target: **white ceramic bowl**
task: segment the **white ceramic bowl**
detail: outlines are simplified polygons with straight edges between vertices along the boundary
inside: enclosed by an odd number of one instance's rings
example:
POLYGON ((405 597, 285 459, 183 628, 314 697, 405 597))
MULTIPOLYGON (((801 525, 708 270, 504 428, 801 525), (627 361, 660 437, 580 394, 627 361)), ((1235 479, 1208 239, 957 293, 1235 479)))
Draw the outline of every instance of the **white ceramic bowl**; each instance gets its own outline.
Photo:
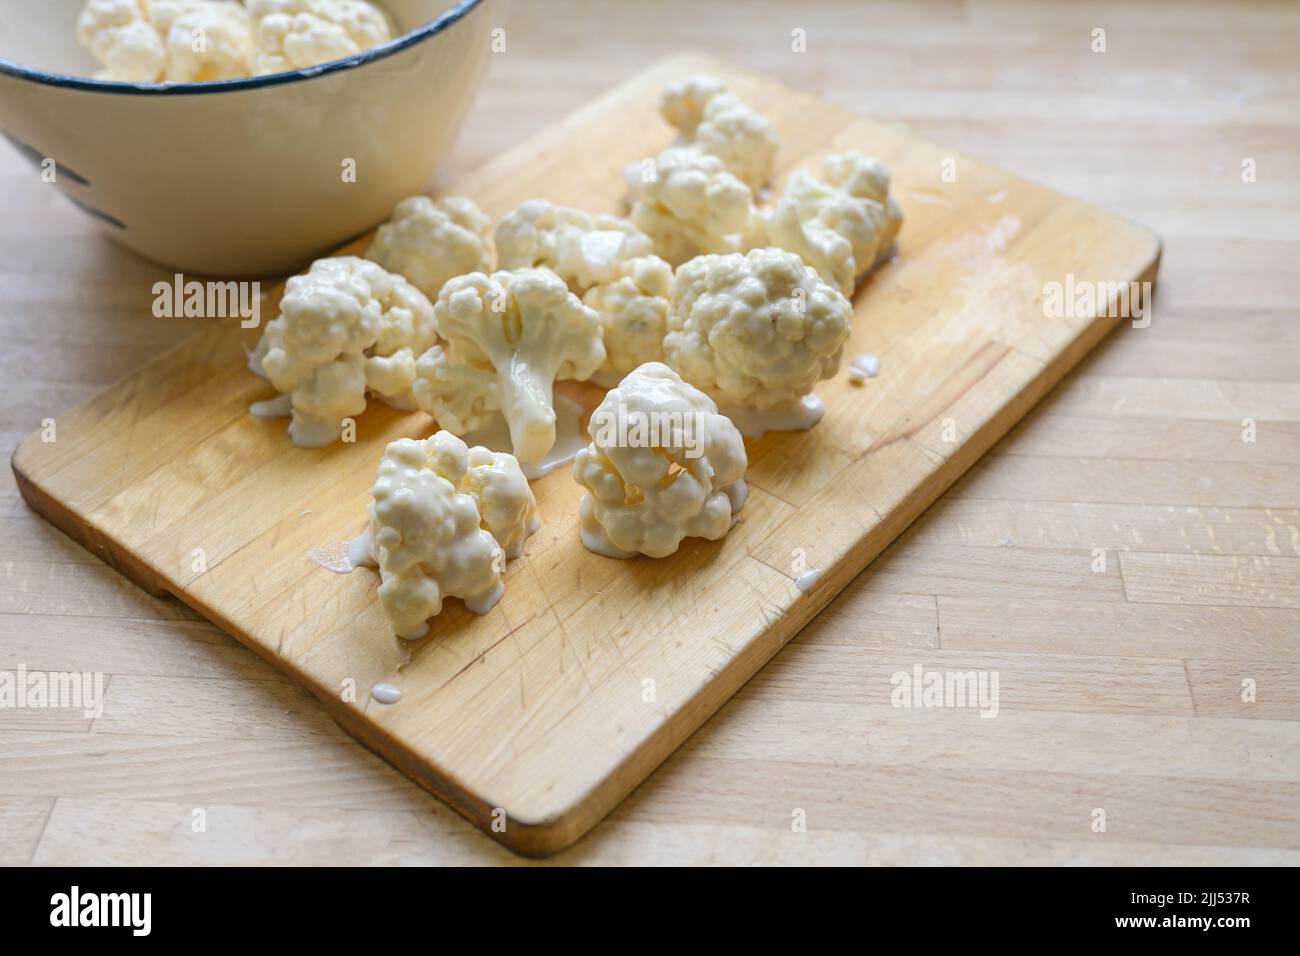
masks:
POLYGON ((34 162, 33 188, 41 188, 40 166, 52 158, 58 186, 71 200, 99 220, 113 238, 144 256, 184 272, 242 276, 289 272, 386 218, 397 200, 424 189, 451 144, 480 83, 489 52, 497 0, 377 0, 393 17, 399 32, 396 40, 353 57, 290 73, 210 83, 134 84, 89 79, 99 66, 77 42, 75 24, 84 0, 0 0, 0 130, 34 162), (346 162, 355 163, 355 182, 345 181, 346 162))

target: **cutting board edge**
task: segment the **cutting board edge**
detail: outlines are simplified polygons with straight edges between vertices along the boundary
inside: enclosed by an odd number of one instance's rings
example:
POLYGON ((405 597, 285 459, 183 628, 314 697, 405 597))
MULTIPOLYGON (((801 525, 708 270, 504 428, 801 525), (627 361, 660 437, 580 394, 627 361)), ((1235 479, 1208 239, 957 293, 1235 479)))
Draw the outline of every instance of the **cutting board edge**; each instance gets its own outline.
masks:
MULTIPOLYGON (((364 716, 364 709, 346 704, 284 658, 278 657, 172 583, 164 575, 103 534, 75 508, 46 491, 24 465, 32 444, 42 441, 38 430, 27 436, 14 451, 11 464, 20 493, 31 509, 152 596, 175 596, 281 670, 285 670, 320 699, 333 720, 358 741, 388 761, 506 847, 527 856, 549 856, 573 844, 593 828, 753 676, 901 532, 922 514, 1123 319, 1098 317, 1087 325, 946 461, 923 490, 859 542, 851 552, 828 569, 824 583, 757 639, 745 646, 689 701, 620 761, 602 779, 555 812, 531 818, 526 811, 509 815, 505 832, 492 832, 492 803, 477 797, 447 772, 431 764, 364 716)), ((1157 234, 1112 212, 1039 186, 1066 201, 1091 208, 1125 229, 1140 233, 1151 240, 1149 259, 1135 280, 1155 282, 1163 246, 1157 234)), ((681 54, 652 65, 626 82, 630 84, 662 72, 673 62, 723 65, 699 54, 681 54)), ((731 72, 751 72, 727 65, 731 72)))
MULTIPOLYGON (((766 629, 764 638, 775 637, 775 643, 764 639, 753 641, 727 663, 698 695, 627 756, 598 785, 553 819, 525 824, 521 836, 492 834, 494 839, 527 856, 550 856, 569 847, 592 829, 695 732, 912 523, 930 507, 1125 319, 1104 316, 1095 318, 1075 339, 1049 362, 1003 408, 1003 412, 970 437, 936 474, 932 486, 863 537, 857 549, 827 570, 824 581, 777 624, 766 629), (633 783, 625 786, 620 783, 629 776, 633 783)), ((1163 248, 1158 236, 1142 227, 1130 224, 1154 240, 1150 258, 1133 281, 1150 282, 1153 293, 1163 248)))
MULTIPOLYGON (((14 452, 11 465, 21 494, 31 508, 80 545, 154 597, 173 596, 230 633, 245 646, 276 667, 293 671, 293 678, 312 692, 342 729, 507 848, 529 857, 547 857, 568 848, 592 829, 702 725, 892 542, 951 486, 1123 320, 1101 316, 1093 321, 1004 407, 1011 411, 993 420, 969 438, 937 473, 933 486, 863 539, 860 550, 828 569, 824 584, 764 634, 765 639, 753 641, 723 667, 705 689, 630 753, 592 789, 575 797, 568 807, 544 819, 530 819, 526 811, 506 809, 506 831, 493 832, 493 808, 439 767, 430 764, 372 721, 284 659, 267 653, 268 649, 203 606, 195 604, 161 574, 103 535, 72 508, 46 492, 27 472, 22 460, 29 443, 41 441, 39 431, 27 436, 14 452)), ((1135 281, 1155 283, 1162 252, 1160 238, 1144 229, 1154 242, 1150 260, 1135 281)))

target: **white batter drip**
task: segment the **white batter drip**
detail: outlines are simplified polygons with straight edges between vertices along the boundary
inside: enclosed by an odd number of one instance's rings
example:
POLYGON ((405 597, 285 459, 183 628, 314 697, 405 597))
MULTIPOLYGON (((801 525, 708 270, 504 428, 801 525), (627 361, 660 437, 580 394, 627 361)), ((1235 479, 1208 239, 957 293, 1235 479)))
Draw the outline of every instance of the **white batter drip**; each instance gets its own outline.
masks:
POLYGON ((744 436, 757 439, 770 431, 799 431, 811 429, 821 420, 825 413, 825 402, 818 396, 810 392, 794 405, 770 409, 759 409, 748 407, 720 406, 719 411, 731 419, 744 436))
POLYGON ((848 370, 848 380, 853 384, 863 384, 867 378, 873 378, 879 373, 880 367, 879 357, 873 353, 863 353, 853 359, 848 370))
POLYGON ((802 592, 807 592, 815 586, 821 577, 823 573, 821 569, 810 569, 800 574, 796 579, 795 583, 797 588, 802 592))
POLYGON ((271 419, 287 417, 291 415, 292 411, 291 396, 287 394, 281 394, 274 398, 253 403, 248 411, 255 417, 261 419, 271 419))
MULTIPOLYGON (((562 395, 555 395, 553 405, 556 415, 556 440, 554 446, 540 462, 529 464, 519 462, 523 475, 532 482, 573 461, 579 451, 587 445, 588 439, 581 427, 584 410, 580 404, 562 395)), ((514 454, 507 421, 498 411, 487 424, 460 437, 469 446, 481 445, 493 451, 514 454)))
POLYGON ((354 538, 322 547, 313 548, 308 554, 309 560, 326 569, 336 573, 346 574, 360 567, 376 567, 378 563, 377 557, 374 553, 373 542, 368 526, 354 538))

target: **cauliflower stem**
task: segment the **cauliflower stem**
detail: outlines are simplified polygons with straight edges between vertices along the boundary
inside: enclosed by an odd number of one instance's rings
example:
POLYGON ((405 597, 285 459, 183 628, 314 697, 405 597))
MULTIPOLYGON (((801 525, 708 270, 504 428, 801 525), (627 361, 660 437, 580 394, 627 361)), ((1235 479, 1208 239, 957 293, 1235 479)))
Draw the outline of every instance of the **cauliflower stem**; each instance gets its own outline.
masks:
POLYGON ((587 380, 606 361, 599 316, 574 295, 557 274, 546 268, 527 268, 493 274, 473 273, 450 280, 441 289, 435 311, 440 332, 449 345, 432 348, 417 364, 416 402, 446 427, 462 432, 480 426, 489 412, 499 409, 506 419, 515 456, 524 464, 540 463, 556 442, 556 416, 553 405, 553 384, 557 378, 587 380))

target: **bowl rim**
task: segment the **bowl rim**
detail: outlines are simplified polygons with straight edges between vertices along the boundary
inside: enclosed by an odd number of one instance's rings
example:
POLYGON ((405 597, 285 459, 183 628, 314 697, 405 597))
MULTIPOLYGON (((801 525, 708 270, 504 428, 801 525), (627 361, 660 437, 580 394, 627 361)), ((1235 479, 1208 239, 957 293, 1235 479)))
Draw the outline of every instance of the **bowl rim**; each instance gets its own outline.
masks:
POLYGON ((36 69, 0 57, 0 73, 39 84, 98 93, 165 96, 213 94, 248 90, 291 83, 352 69, 397 53, 444 31, 482 4, 485 0, 459 0, 439 16, 425 24, 385 43, 345 58, 286 72, 252 77, 202 82, 161 83, 139 83, 82 77, 36 69))

